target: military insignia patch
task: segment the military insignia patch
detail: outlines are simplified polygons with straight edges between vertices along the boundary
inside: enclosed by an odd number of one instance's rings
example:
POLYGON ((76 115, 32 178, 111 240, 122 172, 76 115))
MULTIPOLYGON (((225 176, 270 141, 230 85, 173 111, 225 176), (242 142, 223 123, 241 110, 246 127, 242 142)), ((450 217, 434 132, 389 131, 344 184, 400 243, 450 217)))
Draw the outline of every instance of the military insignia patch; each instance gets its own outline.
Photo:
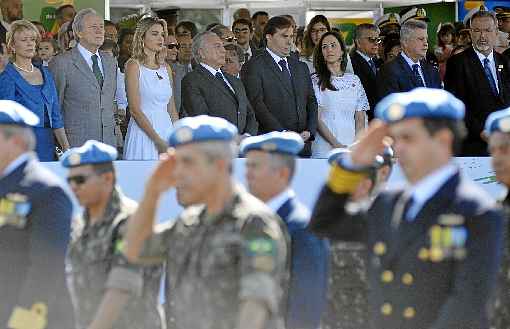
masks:
POLYGON ((444 214, 439 216, 438 221, 439 224, 444 225, 451 226, 455 226, 464 224, 465 220, 465 219, 462 215, 454 214, 444 214))
POLYGON ((274 143, 265 143, 261 145, 262 150, 269 152, 276 151, 277 149, 277 145, 274 143))
POLYGON ((72 153, 74 154, 70 154, 68 160, 70 165, 72 166, 76 166, 80 164, 81 160, 81 155, 77 153, 72 153))
POLYGON ((426 13, 424 9, 422 8, 418 8, 416 12, 416 16, 419 18, 424 18, 426 17, 426 13))
POLYGON ((405 111, 402 105, 398 104, 394 104, 390 106, 388 110, 388 117, 391 121, 395 121, 399 120, 403 118, 405 114, 405 111))
POLYGON ((396 14, 391 13, 389 17, 389 19, 388 23, 393 24, 398 24, 398 20, 396 16, 394 15, 396 14))
POLYGON ((500 120, 499 121, 499 127, 501 131, 506 133, 509 132, 510 132, 510 117, 506 117, 508 118, 503 118, 500 120))
POLYGON ((185 143, 190 142, 193 138, 193 130, 187 127, 182 127, 184 128, 180 128, 176 133, 176 138, 179 143, 185 143))

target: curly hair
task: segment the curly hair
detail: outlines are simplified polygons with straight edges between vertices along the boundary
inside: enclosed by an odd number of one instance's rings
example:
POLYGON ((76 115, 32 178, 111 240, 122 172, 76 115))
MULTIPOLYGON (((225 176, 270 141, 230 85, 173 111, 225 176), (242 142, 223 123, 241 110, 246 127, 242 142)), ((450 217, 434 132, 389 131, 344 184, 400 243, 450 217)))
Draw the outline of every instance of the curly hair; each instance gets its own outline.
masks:
MULTIPOLYGON (((165 20, 154 17, 144 17, 137 23, 133 39, 131 59, 132 58, 136 60, 141 63, 144 63, 146 59, 146 55, 144 51, 144 39, 146 34, 151 27, 159 23, 163 28, 165 40, 168 34, 167 29, 167 25, 165 20)), ((156 62, 160 62, 163 60, 165 55, 160 52, 156 52, 156 62)))
POLYGON ((325 38, 330 35, 335 37, 338 41, 340 45, 341 49, 343 53, 341 57, 340 63, 341 71, 345 72, 347 64, 347 50, 345 42, 340 34, 336 32, 331 31, 324 34, 316 46, 314 52, 314 66, 316 71, 316 75, 319 79, 319 85, 321 90, 330 89, 328 90, 336 91, 336 89, 331 82, 331 73, 327 66, 322 50, 322 44, 325 38))

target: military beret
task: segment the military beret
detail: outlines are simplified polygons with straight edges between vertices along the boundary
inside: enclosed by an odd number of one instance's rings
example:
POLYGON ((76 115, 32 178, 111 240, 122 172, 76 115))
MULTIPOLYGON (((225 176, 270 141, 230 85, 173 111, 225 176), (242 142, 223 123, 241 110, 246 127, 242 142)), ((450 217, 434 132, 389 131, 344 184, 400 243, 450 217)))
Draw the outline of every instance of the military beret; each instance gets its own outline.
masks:
POLYGON ((304 142, 300 135, 294 132, 286 131, 288 132, 281 132, 275 131, 262 135, 245 138, 240 146, 240 155, 245 156, 249 151, 256 150, 293 155, 297 155, 304 147, 304 142))
POLYGON ((222 118, 203 115, 183 118, 176 123, 168 139, 168 144, 172 147, 192 143, 210 141, 230 141, 237 135, 238 131, 234 125, 222 118))
POLYGON ((38 117, 31 111, 22 105, 14 101, 8 100, 0 100, 0 124, 10 125, 27 126, 34 126, 38 125, 40 121, 38 117))
POLYGON ((402 15, 401 20, 402 24, 403 24, 407 21, 412 19, 426 21, 424 22, 429 22, 430 20, 427 16, 426 11, 424 8, 418 7, 414 7, 408 11, 404 14, 402 15))
POLYGON ((70 149, 63 154, 60 160, 62 165, 67 168, 85 165, 96 164, 111 162, 117 159, 118 153, 115 147, 93 140, 87 140, 84 145, 70 149))
POLYGON ((497 6, 492 9, 495 11, 497 19, 499 19, 510 18, 510 7, 504 6, 497 6))
POLYGON ((465 107, 463 103, 449 92, 441 89, 417 88, 408 92, 394 93, 387 96, 376 105, 375 114, 377 118, 385 122, 390 123, 409 118, 432 118, 456 120, 460 120, 464 118, 465 111, 465 107))
POLYGON ((398 14, 394 13, 387 13, 376 20, 375 25, 376 25, 380 28, 381 28, 387 25, 392 24, 399 25, 400 27, 400 17, 398 14))
POLYGON ((494 132, 499 131, 505 133, 510 133, 510 107, 502 110, 491 113, 486 120, 484 130, 485 135, 488 136, 494 132))

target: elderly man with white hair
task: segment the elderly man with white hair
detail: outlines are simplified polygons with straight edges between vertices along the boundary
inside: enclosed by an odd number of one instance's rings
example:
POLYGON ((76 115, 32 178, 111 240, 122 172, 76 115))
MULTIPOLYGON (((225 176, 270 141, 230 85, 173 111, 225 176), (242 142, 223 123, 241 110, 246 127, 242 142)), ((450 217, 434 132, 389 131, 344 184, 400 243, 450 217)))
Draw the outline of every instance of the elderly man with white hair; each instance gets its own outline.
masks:
POLYGON ((97 140, 116 147, 114 112, 114 104, 116 85, 117 64, 115 59, 110 55, 98 50, 104 42, 104 25, 103 18, 92 9, 82 9, 76 14, 72 26, 77 43, 76 47, 55 57, 49 64, 49 68, 53 75, 55 80, 65 124, 67 128, 68 137, 71 147, 79 146, 89 139, 97 140))

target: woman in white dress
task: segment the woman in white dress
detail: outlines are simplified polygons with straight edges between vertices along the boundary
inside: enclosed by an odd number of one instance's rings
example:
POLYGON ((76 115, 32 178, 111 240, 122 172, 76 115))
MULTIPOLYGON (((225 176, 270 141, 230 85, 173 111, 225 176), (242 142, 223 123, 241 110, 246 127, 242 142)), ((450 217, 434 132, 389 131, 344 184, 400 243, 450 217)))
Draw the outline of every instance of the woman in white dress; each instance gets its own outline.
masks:
POLYGON ((322 36, 314 53, 314 61, 316 73, 312 77, 313 86, 319 107, 318 133, 312 145, 312 157, 319 158, 326 158, 331 149, 348 146, 354 142, 357 134, 365 128, 366 112, 369 108, 367 97, 360 80, 357 76, 351 73, 345 73, 347 62, 346 46, 341 36, 334 32, 328 32, 322 36))
POLYGON ((126 63, 125 74, 126 90, 131 118, 128 127, 124 149, 124 160, 157 160, 160 154, 166 152, 167 148, 166 139, 172 127, 172 123, 179 119, 175 106, 171 81, 172 74, 170 66, 165 63, 166 52, 164 51, 167 32, 166 21, 151 17, 146 17, 138 22, 133 40, 133 50, 131 59, 126 63))

